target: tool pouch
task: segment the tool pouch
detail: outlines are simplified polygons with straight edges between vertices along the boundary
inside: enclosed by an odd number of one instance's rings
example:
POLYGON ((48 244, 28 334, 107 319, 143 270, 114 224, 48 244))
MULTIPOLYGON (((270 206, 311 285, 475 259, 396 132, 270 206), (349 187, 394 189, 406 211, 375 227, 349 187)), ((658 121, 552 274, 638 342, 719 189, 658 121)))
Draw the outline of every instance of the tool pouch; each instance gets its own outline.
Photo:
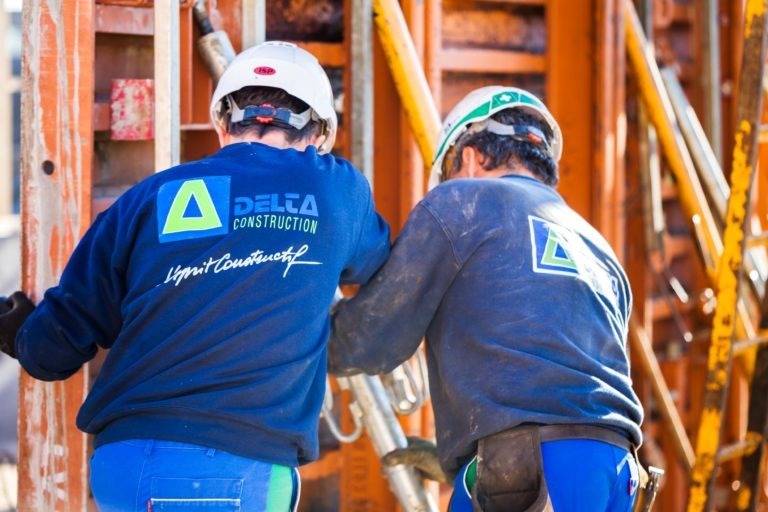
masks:
POLYGON ((472 502, 476 512, 542 512, 553 511, 543 471, 543 465, 538 426, 523 426, 480 439, 478 446, 477 471, 475 484, 472 491, 472 502))

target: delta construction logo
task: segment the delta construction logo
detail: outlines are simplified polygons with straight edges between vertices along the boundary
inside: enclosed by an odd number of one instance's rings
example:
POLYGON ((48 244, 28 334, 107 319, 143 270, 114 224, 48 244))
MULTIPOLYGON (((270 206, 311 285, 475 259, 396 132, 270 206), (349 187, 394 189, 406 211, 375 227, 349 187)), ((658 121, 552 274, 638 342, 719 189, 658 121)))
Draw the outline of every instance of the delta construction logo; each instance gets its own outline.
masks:
POLYGON ((230 188, 230 176, 215 176, 193 179, 172 181, 162 185, 158 191, 157 200, 157 214, 159 242, 164 243, 227 234, 229 230, 230 188))
POLYGON ((603 297, 612 305, 614 309, 618 309, 618 281, 611 271, 588 246, 580 236, 568 229, 553 222, 532 216, 528 216, 532 249, 533 272, 544 274, 571 276, 581 280, 590 286, 595 293, 603 297))

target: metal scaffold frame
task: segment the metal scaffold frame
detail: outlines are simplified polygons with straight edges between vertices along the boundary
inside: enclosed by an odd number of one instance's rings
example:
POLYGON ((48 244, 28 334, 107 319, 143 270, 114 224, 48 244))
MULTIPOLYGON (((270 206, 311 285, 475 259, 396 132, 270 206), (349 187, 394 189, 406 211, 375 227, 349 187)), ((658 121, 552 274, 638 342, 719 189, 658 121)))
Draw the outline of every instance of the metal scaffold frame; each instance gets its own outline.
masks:
MULTIPOLYGON (((658 136, 659 175, 643 177, 655 180, 652 224, 662 217, 662 204, 674 193, 693 237, 690 254, 701 259, 701 276, 694 277, 716 290, 717 304, 712 324, 702 419, 680 407, 701 390, 681 398, 675 380, 664 380, 668 368, 652 318, 659 302, 647 288, 673 286, 670 266, 658 281, 631 280, 638 299, 629 326, 633 364, 639 384, 658 416, 646 414, 645 435, 663 435, 663 456, 679 466, 676 494, 687 493, 689 512, 711 508, 715 469, 729 458, 744 456, 740 488, 732 496, 740 511, 754 510, 757 501, 766 426, 765 407, 752 400, 766 389, 768 317, 764 269, 751 253, 765 255, 758 239, 749 240, 749 207, 756 167, 755 150, 761 94, 755 94, 756 64, 765 60, 765 0, 745 0, 746 35, 738 87, 739 116, 729 184, 718 133, 730 129, 728 112, 722 112, 721 70, 732 52, 719 52, 718 0, 698 0, 702 13, 671 8, 675 16, 706 24, 695 44, 704 81, 697 98, 677 68, 668 67, 650 46, 652 18, 641 24, 632 0, 513 0, 506 2, 448 2, 441 0, 342 0, 344 34, 337 40, 293 40, 317 55, 343 89, 336 106, 340 117, 337 150, 363 171, 373 187, 378 209, 393 227, 400 226, 424 192, 442 118, 461 88, 488 84, 482 80, 532 80, 563 129, 567 150, 561 162, 561 196, 604 234, 624 262, 632 259, 635 247, 665 241, 667 226, 655 224, 645 239, 630 230, 633 174, 629 172, 627 110, 626 70, 635 80, 647 120, 658 136), (488 19, 534 19, 541 36, 540 48, 461 47, 467 14, 482 4, 473 26, 481 34, 488 19), (731 366, 737 357, 751 381, 748 434, 733 446, 723 446, 722 434, 731 366), (661 164, 668 170, 675 190, 661 189, 661 164), (759 329, 754 317, 762 296, 763 313, 759 329), (704 122, 699 124, 693 105, 702 108, 704 122)), ((71 251, 97 212, 140 176, 142 169, 113 185, 112 160, 136 154, 156 172, 209 151, 208 101, 212 84, 195 49, 200 29, 193 24, 189 0, 87 0, 62 0, 58 10, 40 0, 23 3, 22 162, 23 289, 36 301, 57 281, 71 251), (99 75, 99 44, 109 47, 102 60, 118 55, 124 41, 132 43, 136 77, 153 87, 152 135, 137 142, 110 136, 110 104, 104 102, 104 84, 121 76, 99 75)), ((66 382, 48 384, 21 377, 19 512, 88 510, 88 438, 75 428, 74 418, 88 391, 89 366, 66 382)), ((302 467, 310 478, 337 472, 341 510, 396 509, 410 498, 413 510, 433 510, 432 496, 445 506, 446 488, 422 483, 410 468, 397 467, 401 488, 392 490, 378 464, 381 453, 404 443, 404 435, 434 436, 434 420, 427 406, 410 417, 388 415, 366 426, 372 442, 344 444, 322 462, 324 470, 302 467), (386 422, 396 435, 389 441, 374 431, 386 422)), ((204 0, 221 32, 228 32, 239 49, 267 39, 267 11, 275 6, 263 0, 204 0)), ((379 377, 341 384, 362 400, 382 399, 379 377)), ((637 273, 668 259, 661 248, 652 258, 638 257, 637 273)), ((693 323, 686 303, 676 325, 681 334, 693 323)), ((676 308, 675 295, 664 306, 674 313, 676 308)))
POLYGON ((768 31, 766 12, 768 5, 767 0, 750 0, 746 3, 745 22, 745 37, 741 68, 733 162, 730 183, 730 192, 725 220, 723 252, 720 256, 716 284, 717 298, 710 343, 704 403, 698 429, 695 464, 692 470, 688 512, 711 510, 713 506, 714 469, 723 458, 720 449, 720 437, 732 362, 733 339, 736 333, 736 307, 739 295, 739 282, 742 275, 750 199, 756 168, 757 147, 762 110, 763 88, 763 71, 765 66, 768 31))

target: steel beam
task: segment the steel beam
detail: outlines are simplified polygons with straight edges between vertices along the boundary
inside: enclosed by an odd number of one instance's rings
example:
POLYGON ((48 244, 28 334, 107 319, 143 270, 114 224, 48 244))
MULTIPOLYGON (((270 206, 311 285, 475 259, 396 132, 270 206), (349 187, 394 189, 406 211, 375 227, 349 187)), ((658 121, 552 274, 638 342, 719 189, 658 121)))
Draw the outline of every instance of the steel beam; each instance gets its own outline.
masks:
POLYGON ((372 0, 351 0, 350 62, 349 67, 351 88, 349 92, 350 96, 350 106, 352 115, 348 117, 350 125, 349 136, 350 149, 349 153, 351 162, 365 175, 371 185, 373 184, 373 25, 371 17, 372 9, 372 0))
POLYGON ((702 85, 704 97, 704 130, 712 148, 714 156, 717 162, 722 163, 723 159, 722 142, 723 135, 722 130, 723 117, 722 112, 721 75, 719 16, 719 0, 703 0, 700 11, 700 21, 702 29, 702 36, 700 40, 702 56, 702 85))
POLYGON ((242 50, 266 41, 266 0, 241 0, 241 20, 242 24, 241 43, 242 50))
POLYGON ((180 99, 181 95, 179 58, 180 52, 180 21, 179 2, 172 0, 154 0, 154 58, 155 104, 154 114, 155 124, 154 135, 155 169, 158 172, 180 163, 180 99))

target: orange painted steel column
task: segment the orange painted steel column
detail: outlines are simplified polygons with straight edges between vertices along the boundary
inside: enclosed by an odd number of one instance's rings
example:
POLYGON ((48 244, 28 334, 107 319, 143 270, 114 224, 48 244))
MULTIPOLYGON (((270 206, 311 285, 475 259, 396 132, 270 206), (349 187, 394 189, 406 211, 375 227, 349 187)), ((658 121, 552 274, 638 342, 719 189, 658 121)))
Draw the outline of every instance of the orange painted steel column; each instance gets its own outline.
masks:
MULTIPOLYGON (((94 4, 92 0, 63 0, 59 3, 28 0, 23 3, 22 30, 24 37, 22 49, 21 155, 22 189, 22 288, 36 301, 40 300, 45 289, 56 284, 74 246, 91 221, 91 173, 93 146, 92 118, 94 95, 94 39, 93 16, 94 4)), ((87 371, 82 371, 64 382, 44 383, 33 379, 22 372, 20 389, 19 448, 19 512, 85 511, 88 497, 86 436, 80 433, 74 425, 74 419, 87 391, 87 371)))
POLYGON ((593 222, 606 238, 623 261, 625 218, 625 177, 624 172, 626 125, 624 106, 626 102, 625 91, 626 71, 624 45, 623 8, 620 0, 597 0, 595 7, 597 39, 597 68, 595 72, 596 80, 594 101, 597 114, 594 127, 596 153, 593 160, 595 165, 593 189, 595 193, 593 204, 593 222))
POLYGON ((594 18, 594 0, 548 0, 546 6, 547 40, 547 53, 546 104, 557 120, 563 133, 564 153, 559 165, 560 175, 559 191, 570 205, 586 218, 592 220, 593 196, 595 189, 592 169, 595 164, 597 143, 595 126, 596 102, 594 73, 590 71, 597 68, 593 58, 594 18))

